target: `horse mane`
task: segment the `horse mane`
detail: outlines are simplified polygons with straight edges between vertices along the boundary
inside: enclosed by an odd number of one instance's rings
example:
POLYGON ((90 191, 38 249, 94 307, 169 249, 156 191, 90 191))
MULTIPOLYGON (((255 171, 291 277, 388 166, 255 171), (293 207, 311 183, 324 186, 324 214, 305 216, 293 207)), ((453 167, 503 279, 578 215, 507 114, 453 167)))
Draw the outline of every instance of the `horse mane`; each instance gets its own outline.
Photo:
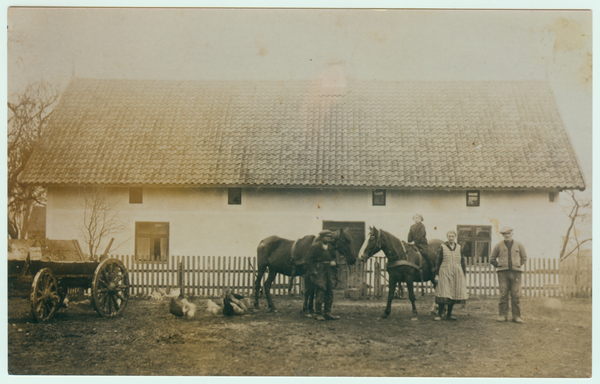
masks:
POLYGON ((348 228, 342 227, 337 230, 337 243, 336 247, 338 251, 344 256, 348 264, 348 265, 352 265, 356 263, 357 257, 352 250, 353 239, 348 228), (340 248, 340 244, 343 244, 343 252, 340 248))
POLYGON ((390 241, 392 249, 396 256, 400 257, 403 253, 408 261, 408 253, 410 246, 410 245, 404 242, 392 234, 384 230, 379 229, 377 230, 384 234, 392 241, 390 241))
POLYGON ((340 239, 350 243, 352 242, 352 236, 351 238, 350 231, 346 228, 344 227, 339 229, 340 234, 339 235, 340 239))

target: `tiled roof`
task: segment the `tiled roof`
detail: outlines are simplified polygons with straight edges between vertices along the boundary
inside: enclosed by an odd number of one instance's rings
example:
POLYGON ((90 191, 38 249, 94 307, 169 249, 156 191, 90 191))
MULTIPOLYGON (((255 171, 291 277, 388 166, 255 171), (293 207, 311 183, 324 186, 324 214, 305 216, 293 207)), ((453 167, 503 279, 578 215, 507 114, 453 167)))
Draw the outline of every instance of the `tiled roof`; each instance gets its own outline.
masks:
POLYGON ((346 79, 342 84, 328 84, 318 81, 162 81, 73 79, 56 109, 43 141, 27 165, 23 181, 48 185, 97 183, 113 185, 175 185, 194 186, 215 185, 399 187, 407 188, 585 188, 585 183, 577 159, 560 117, 551 89, 546 82, 391 82, 346 79))

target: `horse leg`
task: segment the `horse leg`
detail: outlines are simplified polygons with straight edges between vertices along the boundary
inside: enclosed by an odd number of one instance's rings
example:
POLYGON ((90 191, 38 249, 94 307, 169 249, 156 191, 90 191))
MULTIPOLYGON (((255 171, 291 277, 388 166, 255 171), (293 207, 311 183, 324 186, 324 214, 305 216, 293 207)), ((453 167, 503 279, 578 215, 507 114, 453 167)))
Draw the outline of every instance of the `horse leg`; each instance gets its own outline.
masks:
POLYGON ((296 272, 293 270, 292 274, 289 279, 288 294, 289 296, 290 294, 291 296, 294 283, 295 276, 294 272, 296 272))
POLYGON ((387 305, 383 315, 382 318, 386 318, 390 315, 391 311, 391 307, 394 296, 397 283, 393 273, 390 273, 389 282, 389 287, 387 305))
POLYGON ((410 319, 414 321, 418 320, 417 316, 417 312, 415 302, 415 298, 413 280, 411 276, 407 276, 406 282, 407 284, 407 288, 409 296, 410 301, 411 301, 413 317, 410 319))
POLYGON ((273 303, 271 293, 271 288, 272 284, 276 277, 277 273, 277 272, 269 270, 268 276, 264 284, 264 290, 267 298, 268 304, 268 306, 271 312, 275 312, 277 311, 273 303))
POLYGON ((302 293, 303 297, 303 307, 302 312, 306 314, 308 313, 308 295, 309 285, 308 278, 306 275, 304 278, 304 289, 302 293))
POLYGON ((314 308, 315 288, 314 284, 311 284, 309 288, 308 289, 308 310, 310 314, 315 313, 314 308))
POLYGON ((261 284, 262 279, 266 269, 266 266, 259 266, 256 279, 254 285, 254 294, 255 296, 254 307, 257 308, 259 307, 259 295, 261 284))
POLYGON ((311 317, 310 315, 314 314, 314 295, 315 291, 314 289, 314 285, 310 283, 310 279, 305 275, 305 288, 303 294, 304 301, 303 304, 303 312, 307 317, 311 317))
POLYGON ((303 304, 302 313, 307 314, 308 312, 308 293, 306 287, 303 293, 302 291, 303 297, 303 304))

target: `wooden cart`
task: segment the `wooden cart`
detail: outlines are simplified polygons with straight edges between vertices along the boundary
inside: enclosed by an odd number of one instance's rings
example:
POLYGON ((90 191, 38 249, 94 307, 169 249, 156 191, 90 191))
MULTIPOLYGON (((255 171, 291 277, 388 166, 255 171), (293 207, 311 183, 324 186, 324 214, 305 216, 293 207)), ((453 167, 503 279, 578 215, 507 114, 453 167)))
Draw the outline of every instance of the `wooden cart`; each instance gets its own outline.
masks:
POLYGON ((125 308, 128 302, 130 285, 128 271, 124 264, 120 260, 102 257, 100 261, 52 261, 36 259, 29 253, 25 260, 8 260, 8 295, 25 297, 29 296, 32 314, 37 321, 42 322, 48 321, 62 305, 69 289, 74 288, 91 289, 91 304, 102 317, 113 317, 119 315, 125 308))

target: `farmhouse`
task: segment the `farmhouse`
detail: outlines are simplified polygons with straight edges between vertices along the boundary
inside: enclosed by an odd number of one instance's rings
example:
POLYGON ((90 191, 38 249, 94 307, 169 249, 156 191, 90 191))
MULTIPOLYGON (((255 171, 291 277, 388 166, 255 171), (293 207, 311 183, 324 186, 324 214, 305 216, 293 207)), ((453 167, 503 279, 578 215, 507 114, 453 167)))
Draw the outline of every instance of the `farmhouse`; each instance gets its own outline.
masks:
POLYGON ((501 240, 499 228, 510 224, 515 230, 515 237, 526 245, 530 257, 558 257, 563 226, 557 225, 564 215, 557 201, 560 190, 585 188, 584 178, 549 85, 545 82, 401 82, 322 78, 311 81, 162 81, 73 79, 59 102, 42 142, 27 165, 23 181, 48 187, 46 234, 49 239, 78 239, 86 250, 80 230, 84 220, 84 197, 91 187, 103 187, 126 229, 111 235, 119 246, 113 254, 150 255, 155 260, 164 260, 170 255, 254 255, 260 240, 271 235, 294 239, 328 228, 350 226, 359 245, 372 224, 405 240, 415 212, 423 215, 429 238, 445 239, 447 230, 458 230, 459 240, 470 256, 486 257, 494 243, 501 240))

